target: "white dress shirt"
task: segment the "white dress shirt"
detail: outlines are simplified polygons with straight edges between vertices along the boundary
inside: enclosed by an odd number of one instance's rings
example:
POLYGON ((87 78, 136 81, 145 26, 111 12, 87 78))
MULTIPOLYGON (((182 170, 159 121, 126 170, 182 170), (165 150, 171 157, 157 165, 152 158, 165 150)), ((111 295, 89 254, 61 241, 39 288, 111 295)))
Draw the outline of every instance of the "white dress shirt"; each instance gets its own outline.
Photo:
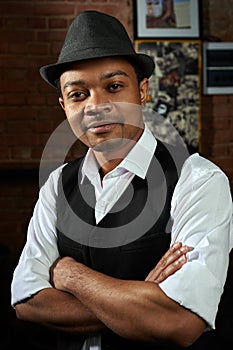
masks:
POLYGON ((82 181, 86 175, 95 188, 96 201, 95 212, 96 223, 99 223, 102 218, 108 213, 109 213, 114 205, 120 197, 135 175, 145 179, 148 168, 155 151, 157 142, 147 127, 144 129, 144 135, 138 140, 136 147, 133 147, 127 157, 123 159, 121 163, 114 169, 105 175, 101 183, 98 166, 96 162, 96 159, 91 149, 88 151, 84 161, 82 172, 83 176, 82 181))
MULTIPOLYGON (((188 262, 178 271, 159 285, 166 295, 180 304, 198 314, 206 321, 210 328, 215 328, 215 317, 227 274, 229 252, 233 246, 232 223, 232 201, 228 177, 214 164, 196 153, 188 157, 184 164, 178 181, 173 194, 171 205, 172 228, 171 235, 171 244, 176 241, 180 241, 194 248, 188 255, 188 262)), ((16 268, 14 272, 11 289, 12 295, 11 300, 12 306, 45 288, 52 288, 50 283, 49 268, 59 256, 57 245, 56 219, 56 201, 58 190, 58 179, 64 164, 52 172, 40 191, 38 200, 28 227, 27 240, 16 268)), ((101 186, 97 165, 90 150, 87 155, 83 167, 83 179, 86 175, 94 186, 97 200, 95 211, 97 223, 107 214, 126 187, 135 175, 145 179, 147 170, 156 148, 156 141, 150 130, 146 127, 140 139, 122 162, 111 172, 106 175, 101 186)), ((100 349, 97 344, 93 344, 94 348, 90 346, 89 349, 100 349)))

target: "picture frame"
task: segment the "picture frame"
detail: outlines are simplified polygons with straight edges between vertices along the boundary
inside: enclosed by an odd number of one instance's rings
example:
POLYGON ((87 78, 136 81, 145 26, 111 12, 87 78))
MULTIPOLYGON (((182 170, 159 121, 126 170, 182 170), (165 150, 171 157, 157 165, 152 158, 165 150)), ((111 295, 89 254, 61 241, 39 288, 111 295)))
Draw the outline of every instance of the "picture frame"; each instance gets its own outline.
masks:
MULTIPOLYGON (((201 150, 201 138, 200 132, 201 128, 200 117, 201 95, 202 59, 202 44, 201 40, 161 40, 135 40, 135 50, 139 53, 149 54, 155 60, 155 71, 149 79, 149 88, 147 104, 148 108, 158 113, 174 126, 186 145, 189 152, 193 153, 201 150)), ((150 120, 149 122, 152 132, 155 127, 156 121, 150 120)))
POLYGON ((133 4, 134 8, 134 39, 165 38, 170 39, 174 38, 197 39, 200 37, 200 9, 198 0, 134 0, 133 4))

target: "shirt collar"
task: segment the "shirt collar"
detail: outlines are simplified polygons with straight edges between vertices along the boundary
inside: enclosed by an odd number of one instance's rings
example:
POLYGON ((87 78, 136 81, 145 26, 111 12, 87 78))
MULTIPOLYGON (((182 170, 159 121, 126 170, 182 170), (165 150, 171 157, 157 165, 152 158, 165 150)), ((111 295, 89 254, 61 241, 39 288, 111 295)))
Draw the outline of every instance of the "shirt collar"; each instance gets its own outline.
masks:
MULTIPOLYGON (((136 142, 134 146, 127 155, 117 167, 116 169, 124 169, 144 179, 146 175, 149 165, 153 156, 157 145, 157 141, 147 126, 146 124, 140 139, 136 142)), ((82 178, 81 182, 84 182, 85 175, 92 183, 95 178, 99 176, 99 168, 93 150, 89 149, 85 157, 82 169, 82 178)))

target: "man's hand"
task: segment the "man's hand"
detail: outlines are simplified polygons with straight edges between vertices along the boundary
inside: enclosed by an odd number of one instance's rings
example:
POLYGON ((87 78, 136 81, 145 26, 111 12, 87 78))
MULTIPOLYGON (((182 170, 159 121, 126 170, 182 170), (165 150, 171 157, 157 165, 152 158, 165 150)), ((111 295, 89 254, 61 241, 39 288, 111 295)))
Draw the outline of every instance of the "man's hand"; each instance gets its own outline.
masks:
POLYGON ((171 342, 183 347, 190 346, 202 333, 206 326, 205 322, 196 314, 181 306, 175 301, 169 298, 158 285, 159 281, 163 281, 182 267, 187 260, 186 253, 191 249, 181 243, 175 243, 164 255, 152 271, 150 272, 145 281, 127 280, 123 280, 111 277, 94 270, 76 261, 70 257, 66 257, 59 259, 51 269, 51 280, 55 288, 68 293, 78 299, 83 306, 100 322, 108 328, 122 337, 136 341, 149 342, 165 341, 171 342))
MULTIPOLYGON (((175 242, 169 249, 160 260, 155 267, 148 275, 145 280, 150 282, 159 283, 163 282, 166 278, 173 274, 183 266, 187 261, 186 254, 193 249, 183 244, 180 242, 175 242)), ((64 257, 56 261, 51 268, 50 272, 51 278, 51 282, 54 287, 61 290, 66 291, 65 285, 68 280, 73 278, 75 274, 73 270, 77 266, 76 262, 73 258, 69 257, 64 257)))
POLYGON ((181 245, 183 244, 179 242, 175 242, 170 248, 164 255, 160 260, 155 267, 148 275, 145 280, 150 282, 159 283, 163 282, 168 277, 174 273, 182 267, 187 261, 186 253, 187 254, 190 250, 191 252, 192 248, 185 245, 181 245))
POLYGON ((73 266, 74 268, 77 264, 77 263, 73 258, 69 257, 64 257, 56 260, 50 269, 50 282, 56 289, 64 291, 67 291, 65 285, 68 280, 73 278, 75 276, 75 272, 73 270, 73 266))

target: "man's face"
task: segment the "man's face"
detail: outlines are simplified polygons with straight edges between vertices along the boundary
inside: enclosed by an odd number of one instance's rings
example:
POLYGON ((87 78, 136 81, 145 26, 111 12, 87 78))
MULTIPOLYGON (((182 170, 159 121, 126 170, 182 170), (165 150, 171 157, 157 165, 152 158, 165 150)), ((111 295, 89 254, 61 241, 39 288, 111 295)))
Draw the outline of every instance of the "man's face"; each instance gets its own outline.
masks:
POLYGON ((71 68, 63 73, 60 78, 62 97, 59 101, 65 112, 72 129, 76 136, 84 142, 87 146, 92 148, 96 151, 109 151, 120 148, 126 144, 131 140, 135 141, 140 137, 143 127, 143 121, 141 113, 141 106, 145 104, 148 86, 148 79, 144 79, 139 85, 133 66, 124 59, 117 57, 112 58, 94 59, 74 64, 71 68))

